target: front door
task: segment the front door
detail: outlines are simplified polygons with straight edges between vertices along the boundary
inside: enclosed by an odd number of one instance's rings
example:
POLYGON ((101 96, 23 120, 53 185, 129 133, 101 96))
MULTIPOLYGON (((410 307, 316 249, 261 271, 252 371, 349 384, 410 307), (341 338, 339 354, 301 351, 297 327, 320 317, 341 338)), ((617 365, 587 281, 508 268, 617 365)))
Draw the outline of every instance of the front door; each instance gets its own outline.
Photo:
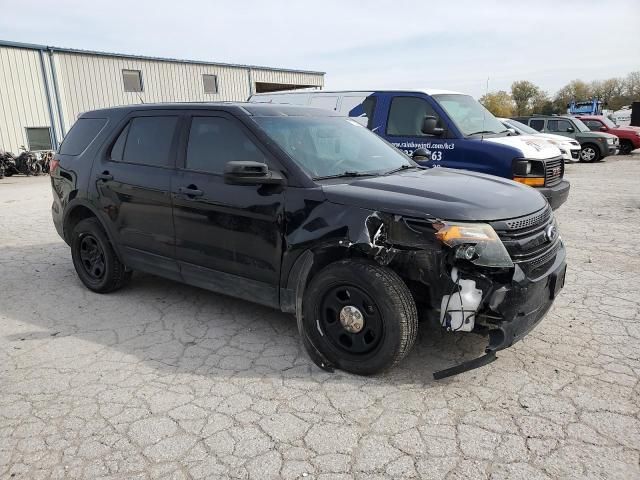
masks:
POLYGON ((223 173, 228 161, 256 161, 266 163, 273 169, 274 162, 266 150, 244 125, 229 113, 209 111, 205 113, 195 112, 190 116, 179 168, 172 180, 173 214, 176 236, 176 255, 184 280, 196 285, 277 307, 280 267, 282 252, 283 188, 275 185, 254 186, 225 184, 223 173))
POLYGON ((547 131, 550 133, 561 135, 574 139, 576 135, 577 131, 576 127, 569 120, 563 119, 551 119, 547 121, 547 131))
POLYGON ((379 120, 381 124, 378 133, 395 146, 410 156, 418 148, 424 148, 431 152, 431 161, 420 162, 423 166, 477 169, 475 164, 466 162, 467 156, 460 150, 464 145, 465 140, 450 138, 448 134, 449 127, 444 118, 429 99, 411 95, 394 95, 386 98, 381 106, 383 114, 379 120), (422 134, 422 127, 425 116, 434 116, 437 120, 436 127, 444 129, 444 133, 439 136, 422 134))
POLYGON ((177 279, 181 278, 174 257, 174 246, 175 234, 172 221, 172 211, 170 190, 171 178, 174 169, 180 118, 175 112, 153 110, 132 114, 123 124, 111 146, 103 156, 94 163, 92 173, 97 192, 100 215, 114 237, 128 266, 177 279))

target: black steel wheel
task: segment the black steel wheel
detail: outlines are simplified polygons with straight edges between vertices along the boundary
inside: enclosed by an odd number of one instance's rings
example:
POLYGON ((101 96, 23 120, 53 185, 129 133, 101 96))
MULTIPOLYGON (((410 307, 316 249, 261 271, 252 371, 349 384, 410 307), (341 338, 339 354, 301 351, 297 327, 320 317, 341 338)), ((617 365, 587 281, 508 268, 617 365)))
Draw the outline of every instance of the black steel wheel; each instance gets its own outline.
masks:
POLYGON ((81 221, 74 227, 71 239, 71 250, 73 263, 79 278, 86 287, 98 293, 107 293, 119 289, 127 283, 131 276, 131 272, 127 270, 117 256, 108 238, 99 222, 96 218, 88 218, 81 221))
POLYGON ((321 326, 328 339, 336 349, 352 354, 365 354, 374 350, 383 338, 384 332, 384 325, 381 318, 381 311, 371 296, 357 286, 346 284, 342 284, 330 289, 324 296, 320 305, 319 318, 321 322, 321 326))
POLYGON ((374 374, 392 367, 404 358, 416 340, 418 319, 415 303, 404 281, 389 268, 362 259, 352 259, 335 262, 325 267, 313 277, 305 292, 303 300, 303 333, 331 365, 349 372, 364 375, 374 374))
POLYGON ((104 276, 106 270, 105 265, 105 254, 100 244, 92 234, 86 233, 80 238, 80 257, 84 268, 87 275, 94 280, 97 281, 101 280, 104 276))

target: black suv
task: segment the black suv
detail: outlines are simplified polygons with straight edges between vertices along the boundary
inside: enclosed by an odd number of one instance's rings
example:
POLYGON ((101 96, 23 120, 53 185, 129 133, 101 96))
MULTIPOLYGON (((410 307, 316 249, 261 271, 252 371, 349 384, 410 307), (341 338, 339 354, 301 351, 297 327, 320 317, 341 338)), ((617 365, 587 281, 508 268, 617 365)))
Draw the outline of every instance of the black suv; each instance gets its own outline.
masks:
MULTIPOLYGON (((336 367, 360 374, 372 374, 394 365, 404 357, 416 339, 419 316, 440 324, 445 330, 482 333, 490 336, 485 356, 438 373, 439 378, 478 366, 494 359, 495 353, 520 339, 542 319, 565 281, 565 250, 550 206, 537 190, 502 178, 443 168, 426 169, 356 122, 326 110, 283 105, 224 103, 137 105, 83 113, 65 139, 51 166, 53 197, 52 215, 57 231, 70 246, 75 269, 83 284, 100 294, 121 288, 136 269, 294 313, 304 343, 312 359, 324 369, 336 367)), ((413 156, 428 156, 428 152, 418 149, 413 156)), ((523 166, 521 175, 535 174, 523 166)))

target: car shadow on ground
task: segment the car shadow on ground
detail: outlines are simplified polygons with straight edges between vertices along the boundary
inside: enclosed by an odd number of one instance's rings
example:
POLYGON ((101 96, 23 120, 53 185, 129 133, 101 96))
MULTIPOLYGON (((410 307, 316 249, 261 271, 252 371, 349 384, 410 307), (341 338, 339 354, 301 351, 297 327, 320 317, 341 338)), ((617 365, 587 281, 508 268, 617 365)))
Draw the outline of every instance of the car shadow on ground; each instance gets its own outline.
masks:
MULTIPOLYGON (((146 274, 135 273, 131 283, 120 291, 102 295, 91 292, 81 284, 74 271, 67 246, 61 242, 17 247, 4 247, 0 253, 0 264, 5 272, 0 278, 3 305, 0 324, 4 323, 0 340, 6 355, 19 357, 39 349, 51 361, 72 367, 83 364, 89 357, 116 358, 120 353, 127 356, 123 361, 139 363, 168 374, 185 373, 195 375, 231 377, 319 377, 325 375, 310 359, 302 347, 294 317, 262 306, 146 274)), ((419 338, 409 355, 397 367, 374 377, 384 383, 397 384, 411 383, 424 384, 433 382, 433 372, 482 355, 487 342, 486 338, 474 335, 445 333, 438 327, 422 322, 419 329, 419 338)), ((337 372, 333 374, 354 380, 359 377, 337 372)))

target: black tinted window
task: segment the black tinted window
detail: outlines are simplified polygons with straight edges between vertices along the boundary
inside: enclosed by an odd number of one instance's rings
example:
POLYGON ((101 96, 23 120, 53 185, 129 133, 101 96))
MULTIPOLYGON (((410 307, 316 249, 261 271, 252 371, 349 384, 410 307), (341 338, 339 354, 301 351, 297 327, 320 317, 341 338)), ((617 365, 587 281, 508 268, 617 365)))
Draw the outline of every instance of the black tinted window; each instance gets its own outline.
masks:
POLYGON ((60 148, 60 153, 67 155, 80 155, 96 137, 106 123, 106 119, 79 118, 74 125, 65 138, 60 148))
POLYGON ((538 131, 542 131, 544 127, 544 120, 530 120, 529 125, 532 128, 538 131))
POLYGON ((118 137, 111 150, 111 159, 117 161, 122 161, 123 157, 124 149, 129 129, 130 124, 127 124, 118 137))
POLYGON ((442 123, 439 117, 431 106, 423 99, 415 97, 397 97, 392 100, 387 126, 387 134, 399 136, 426 136, 422 131, 422 127, 425 116, 433 116, 438 119, 437 126, 442 127, 442 123))
MULTIPOLYGON (((171 165, 170 158, 171 147, 177 123, 179 117, 165 116, 159 116, 157 117, 141 117, 135 118, 129 123, 122 160, 126 162, 143 164, 157 166, 167 166, 171 165)), ((114 150, 118 143, 120 139, 114 144, 114 150)))
POLYGON ((221 117, 194 117, 191 124, 187 153, 186 169, 215 173, 223 173, 225 164, 230 161, 254 161, 266 163, 265 157, 248 136, 244 133, 240 127, 233 122, 221 117))
POLYGON ((589 120, 583 120, 583 124, 584 122, 590 130, 595 131, 599 130, 602 126, 602 125, 599 121, 589 120))

